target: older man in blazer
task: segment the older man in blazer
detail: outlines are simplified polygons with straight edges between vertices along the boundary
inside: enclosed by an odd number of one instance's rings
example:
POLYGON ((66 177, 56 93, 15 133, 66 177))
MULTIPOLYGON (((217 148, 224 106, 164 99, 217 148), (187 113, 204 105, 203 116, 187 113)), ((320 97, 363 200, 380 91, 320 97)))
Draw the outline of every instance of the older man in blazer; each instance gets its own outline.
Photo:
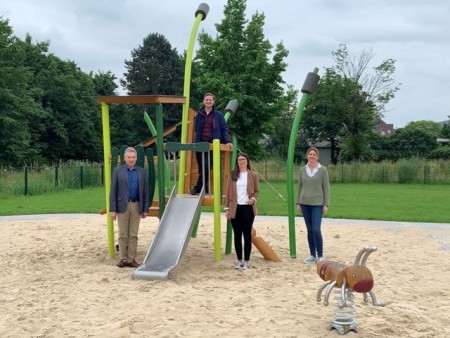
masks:
POLYGON ((132 147, 128 147, 124 154, 125 164, 115 168, 112 175, 110 198, 110 214, 113 220, 118 220, 119 235, 118 239, 119 251, 119 261, 116 265, 120 268, 127 267, 138 267, 139 265, 136 260, 137 247, 140 218, 146 218, 149 206, 148 183, 148 176, 143 168, 136 166, 137 156, 136 150, 132 147))

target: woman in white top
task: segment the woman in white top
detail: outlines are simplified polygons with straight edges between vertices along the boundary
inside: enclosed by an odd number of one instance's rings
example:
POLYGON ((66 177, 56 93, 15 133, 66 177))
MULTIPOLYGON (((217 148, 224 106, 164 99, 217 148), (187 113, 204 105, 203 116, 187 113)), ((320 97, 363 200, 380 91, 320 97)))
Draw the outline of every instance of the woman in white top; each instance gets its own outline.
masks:
POLYGON ((251 233, 254 219, 257 212, 256 204, 259 192, 259 179, 257 173, 251 170, 249 156, 243 153, 239 153, 236 159, 235 169, 230 172, 227 182, 225 201, 225 211, 227 219, 231 219, 234 235, 234 242, 237 259, 235 266, 236 269, 248 269, 250 266, 250 257, 252 245, 251 233), (242 236, 244 239, 244 251, 242 247, 242 236))

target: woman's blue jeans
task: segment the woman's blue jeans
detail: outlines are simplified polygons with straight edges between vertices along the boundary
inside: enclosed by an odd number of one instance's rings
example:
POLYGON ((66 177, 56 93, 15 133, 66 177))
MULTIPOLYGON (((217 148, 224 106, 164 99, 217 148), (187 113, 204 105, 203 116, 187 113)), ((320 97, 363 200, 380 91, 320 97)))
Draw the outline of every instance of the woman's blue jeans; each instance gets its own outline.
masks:
POLYGON ((323 205, 315 205, 313 206, 300 204, 301 211, 303 215, 307 230, 307 236, 310 252, 311 255, 317 257, 323 257, 323 240, 321 232, 321 224, 323 212, 323 205))

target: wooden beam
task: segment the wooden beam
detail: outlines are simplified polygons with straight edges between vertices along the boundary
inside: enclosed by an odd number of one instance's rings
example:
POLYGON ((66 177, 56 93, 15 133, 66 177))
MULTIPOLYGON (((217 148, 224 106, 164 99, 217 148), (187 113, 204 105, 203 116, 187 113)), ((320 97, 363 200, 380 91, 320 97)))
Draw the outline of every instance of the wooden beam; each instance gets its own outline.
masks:
POLYGON ((128 104, 157 104, 161 103, 176 104, 183 104, 186 102, 186 98, 184 96, 162 95, 131 95, 127 96, 100 96, 96 98, 99 103, 111 104, 112 103, 128 104))
MULTIPOLYGON (((164 137, 172 133, 177 129, 180 124, 181 126, 181 122, 178 123, 164 130, 163 134, 163 138, 164 137)), ((156 136, 154 136, 150 138, 141 143, 144 147, 147 147, 155 143, 156 143, 156 136)))

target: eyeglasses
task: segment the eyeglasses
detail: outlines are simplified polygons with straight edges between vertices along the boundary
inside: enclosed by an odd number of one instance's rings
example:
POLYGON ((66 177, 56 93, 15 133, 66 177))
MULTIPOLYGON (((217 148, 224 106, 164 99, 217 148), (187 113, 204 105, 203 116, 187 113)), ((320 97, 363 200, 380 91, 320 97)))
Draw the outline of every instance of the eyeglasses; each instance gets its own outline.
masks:
POLYGON ((244 158, 240 158, 242 159, 238 159, 239 162, 248 160, 244 158))

